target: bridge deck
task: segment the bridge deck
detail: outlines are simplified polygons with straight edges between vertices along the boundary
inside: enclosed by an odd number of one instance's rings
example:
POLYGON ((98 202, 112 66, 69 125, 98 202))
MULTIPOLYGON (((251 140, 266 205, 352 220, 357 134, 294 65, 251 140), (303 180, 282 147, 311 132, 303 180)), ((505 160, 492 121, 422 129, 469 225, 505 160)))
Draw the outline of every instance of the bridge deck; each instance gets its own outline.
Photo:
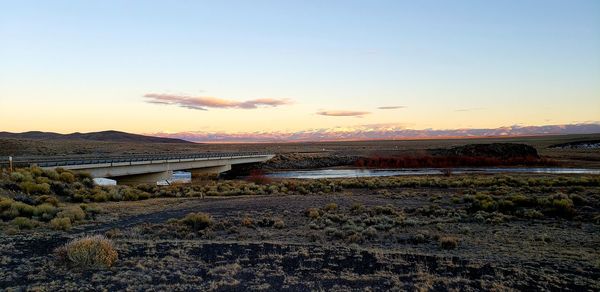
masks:
MULTIPOLYGON (((82 166, 91 166, 95 165, 112 166, 138 165, 145 164, 173 162, 184 162, 210 160, 218 160, 236 158, 254 158, 272 156, 272 154, 263 152, 248 152, 226 153, 208 153, 186 154, 145 155, 116 156, 110 157, 84 157, 80 158, 74 157, 59 157, 43 158, 21 157, 13 157, 13 165, 16 167, 27 167, 32 165, 36 165, 41 167, 82 166)), ((8 156, 0 162, 1 167, 8 167, 8 156)))

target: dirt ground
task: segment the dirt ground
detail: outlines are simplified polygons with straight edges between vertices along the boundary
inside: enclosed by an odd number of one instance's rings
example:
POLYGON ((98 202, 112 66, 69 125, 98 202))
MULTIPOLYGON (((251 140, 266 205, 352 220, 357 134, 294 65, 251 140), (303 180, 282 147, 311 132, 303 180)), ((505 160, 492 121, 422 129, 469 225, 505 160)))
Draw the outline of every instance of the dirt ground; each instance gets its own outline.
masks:
MULTIPOLYGON (((576 206, 578 217, 569 219, 552 216, 527 218, 494 212, 473 212, 464 198, 474 190, 466 188, 418 188, 348 189, 334 194, 187 198, 160 198, 131 202, 113 202, 96 204, 104 210, 94 220, 65 232, 36 230, 0 235, 0 289, 79 290, 254 290, 281 290, 294 291, 317 290, 357 291, 412 290, 438 291, 453 290, 546 290, 597 291, 600 287, 600 224, 592 219, 598 212, 598 186, 569 190, 586 200, 585 206, 576 206), (113 240, 118 251, 118 260, 112 268, 98 270, 74 270, 61 265, 56 259, 53 250, 70 239, 84 234, 104 234, 113 240), (192 212, 208 213, 212 219, 209 228, 196 229, 182 224, 181 218, 192 212)), ((506 191, 536 197, 538 190, 515 189, 506 191)), ((567 192, 567 189, 549 188, 541 192, 567 192)), ((482 188, 476 192, 495 191, 482 188)))

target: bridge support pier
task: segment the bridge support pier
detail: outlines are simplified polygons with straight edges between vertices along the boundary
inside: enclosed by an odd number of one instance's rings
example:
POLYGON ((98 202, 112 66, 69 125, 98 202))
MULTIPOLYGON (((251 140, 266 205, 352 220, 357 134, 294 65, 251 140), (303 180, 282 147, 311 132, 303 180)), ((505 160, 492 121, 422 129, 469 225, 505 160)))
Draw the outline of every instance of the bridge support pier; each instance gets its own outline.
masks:
POLYGON ((159 181, 171 179, 172 175, 173 175, 173 171, 169 170, 166 171, 151 173, 131 175, 112 177, 110 178, 117 181, 117 184, 122 185, 148 184, 155 184, 159 181))
POLYGON ((190 170, 192 178, 192 182, 197 181, 204 179, 218 176, 218 174, 231 170, 231 165, 224 165, 222 166, 218 166, 203 168, 192 169, 190 170))

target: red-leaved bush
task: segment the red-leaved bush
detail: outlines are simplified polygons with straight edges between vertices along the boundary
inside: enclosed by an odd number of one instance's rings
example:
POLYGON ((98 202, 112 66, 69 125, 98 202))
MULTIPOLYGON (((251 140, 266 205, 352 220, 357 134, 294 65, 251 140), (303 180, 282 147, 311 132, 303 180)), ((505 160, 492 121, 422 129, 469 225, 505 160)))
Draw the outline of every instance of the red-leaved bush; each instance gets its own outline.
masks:
POLYGON ((262 185, 266 184, 270 184, 272 181, 271 179, 266 176, 262 170, 253 170, 249 173, 251 174, 246 178, 247 181, 252 182, 256 184, 262 184, 262 185))
POLYGON ((361 167, 384 168, 438 168, 461 167, 482 167, 505 166, 555 166, 557 163, 548 159, 531 156, 504 158, 491 157, 459 156, 439 156, 423 155, 421 156, 380 157, 361 158, 356 161, 354 166, 361 167))

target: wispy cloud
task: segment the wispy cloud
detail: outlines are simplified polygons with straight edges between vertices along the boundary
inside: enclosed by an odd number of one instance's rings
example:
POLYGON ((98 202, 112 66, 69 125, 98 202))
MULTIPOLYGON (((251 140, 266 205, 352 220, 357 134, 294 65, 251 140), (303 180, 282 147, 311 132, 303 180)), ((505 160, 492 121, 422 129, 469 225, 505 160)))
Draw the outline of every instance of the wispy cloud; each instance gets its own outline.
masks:
POLYGON ((384 110, 395 109, 399 109, 406 108, 406 106, 380 106, 382 107, 378 107, 377 109, 384 110))
POLYGON ((210 132, 198 131, 174 133, 149 133, 155 136, 177 138, 195 142, 291 142, 314 141, 373 140, 414 139, 449 138, 482 137, 499 137, 533 135, 564 134, 579 134, 600 133, 600 123, 578 124, 531 126, 520 126, 516 125, 498 128, 464 129, 407 129, 401 124, 382 124, 360 125, 350 129, 315 129, 293 132, 258 132, 236 133, 210 132))
POLYGON ((335 110, 331 111, 320 111, 315 114, 326 116, 337 116, 335 117, 348 116, 361 117, 365 115, 370 114, 370 112, 366 111, 352 111, 338 110, 335 110))
POLYGON ((274 107, 293 103, 288 99, 281 99, 265 98, 243 101, 229 100, 215 97, 201 96, 194 97, 194 96, 149 93, 144 95, 147 103, 170 105, 176 105, 185 108, 200 110, 207 110, 207 108, 227 108, 254 109, 260 107, 274 107))
POLYGON ((467 108, 457 109, 454 111, 459 112, 466 112, 473 111, 484 110, 485 108, 480 107, 478 108, 467 108))

